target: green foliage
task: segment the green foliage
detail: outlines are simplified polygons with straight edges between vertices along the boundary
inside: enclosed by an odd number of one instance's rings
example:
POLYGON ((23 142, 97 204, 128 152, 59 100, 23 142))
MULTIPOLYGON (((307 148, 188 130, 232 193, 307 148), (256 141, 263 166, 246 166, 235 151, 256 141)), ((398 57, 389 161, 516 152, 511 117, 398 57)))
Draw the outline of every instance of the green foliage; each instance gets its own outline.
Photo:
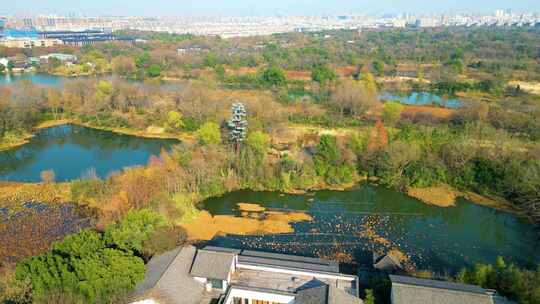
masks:
POLYGON ((347 163, 346 162, 343 157, 342 152, 337 142, 336 137, 328 135, 322 135, 317 146, 317 150, 314 157, 315 170, 319 176, 323 177, 326 182, 330 184, 340 184, 350 182, 352 181, 354 174, 354 167, 347 163))
POLYGON ((223 65, 219 65, 214 68, 216 69, 214 69, 217 76, 220 80, 224 80, 226 76, 226 71, 223 65))
POLYGON ((205 122, 196 133, 197 138, 200 144, 204 145, 208 145, 217 144, 221 143, 221 133, 220 128, 218 124, 213 122, 205 122))
POLYGON ((540 266, 535 270, 528 270, 520 269, 513 264, 507 265, 501 257, 498 257, 495 266, 482 264, 478 264, 472 269, 462 269, 456 278, 458 282, 478 285, 484 288, 495 289, 502 295, 521 304, 536 304, 540 303, 540 266))
POLYGON ((366 291, 366 296, 364 300, 364 304, 375 304, 375 299, 374 295, 373 290, 369 289, 367 290, 366 291))
POLYGON ((395 125, 399 120, 404 107, 399 102, 395 102, 389 101, 390 102, 385 102, 383 105, 383 109, 382 116, 385 123, 391 125, 395 125))
POLYGON ((113 86, 112 82, 103 80, 101 80, 97 83, 96 88, 96 90, 95 95, 97 100, 104 102, 108 99, 110 99, 111 96, 113 92, 113 86))
POLYGON ((383 76, 384 74, 384 63, 380 61, 375 61, 372 63, 373 67, 373 71, 376 76, 383 76))
POLYGON ((143 209, 143 210, 130 212, 123 220, 118 223, 108 226, 105 232, 105 240, 109 246, 114 246, 125 251, 142 252, 142 242, 148 238, 154 230, 163 227, 167 225, 163 217, 159 214, 151 210, 143 209))
POLYGON ((149 76, 147 77, 154 78, 159 77, 161 74, 161 70, 162 70, 160 65, 156 64, 152 64, 147 68, 146 73, 149 76))
POLYGON ((261 156, 262 157, 266 156, 267 153, 270 146, 270 139, 268 135, 260 131, 256 131, 248 134, 246 141, 246 146, 252 149, 256 154, 261 156))
POLYGON ((311 71, 312 75, 312 80, 321 84, 326 84, 333 81, 337 79, 337 75, 335 71, 327 66, 318 64, 313 67, 311 71))
POLYGON ((174 131, 178 131, 182 129, 185 125, 183 121, 183 118, 181 113, 177 111, 169 111, 167 114, 167 120, 165 125, 166 125, 167 130, 174 131))
MULTIPOLYGON (((55 243, 52 250, 39 256, 28 259, 17 264, 15 275, 18 281, 30 280, 32 287, 32 300, 37 303, 44 302, 61 293, 64 299, 71 299, 75 302, 92 303, 106 303, 115 302, 121 298, 134 287, 140 281, 144 278, 145 267, 142 259, 124 251, 105 246, 106 242, 100 233, 90 230, 84 230, 79 233, 68 237, 64 241, 55 243)), ((112 244, 115 248, 117 244, 112 244)))
POLYGON ((281 86, 287 83, 286 82, 284 71, 280 68, 276 66, 271 66, 263 71, 261 77, 261 81, 263 85, 270 86, 281 86))
POLYGON ((204 57, 203 61, 205 66, 209 67, 214 68, 217 66, 218 62, 218 58, 215 53, 209 53, 204 57))
POLYGON ((150 64, 150 55, 148 52, 144 52, 144 53, 140 55, 135 58, 135 64, 137 68, 142 69, 143 69, 149 66, 150 64))

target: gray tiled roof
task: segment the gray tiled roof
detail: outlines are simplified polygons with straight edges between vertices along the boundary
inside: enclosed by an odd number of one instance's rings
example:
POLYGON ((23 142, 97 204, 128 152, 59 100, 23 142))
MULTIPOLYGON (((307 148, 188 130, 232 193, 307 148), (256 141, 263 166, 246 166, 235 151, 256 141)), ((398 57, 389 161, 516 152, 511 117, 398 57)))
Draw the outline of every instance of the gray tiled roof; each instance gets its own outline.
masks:
POLYGON ((273 267, 290 268, 312 271, 331 273, 339 273, 339 264, 335 262, 315 258, 311 258, 291 255, 277 254, 244 250, 238 257, 238 262, 241 264, 251 264, 271 266, 273 267))
POLYGON ((272 253, 259 251, 243 250, 242 253, 243 256, 248 256, 259 257, 270 258, 278 260, 284 260, 302 262, 314 264, 318 264, 325 265, 333 267, 338 271, 338 263, 334 261, 331 261, 318 258, 299 256, 286 254, 272 253))
POLYGON ((451 290, 473 293, 486 294, 486 290, 478 286, 466 284, 462 284, 444 281, 431 280, 425 279, 421 279, 407 276, 389 275, 390 279, 393 283, 397 283, 411 285, 451 290))
POLYGON ((131 296, 132 300, 143 299, 159 299, 159 303, 164 304, 199 304, 204 294, 204 285, 196 281, 189 275, 189 271, 196 252, 196 248, 192 246, 185 246, 168 252, 159 256, 153 258, 147 265, 147 270, 144 281, 137 285, 135 292, 131 296))
POLYGON ((295 303, 300 304, 327 304, 328 285, 321 285, 321 286, 304 289, 297 292, 297 296, 295 298, 295 303))
POLYGON ((399 260, 395 258, 390 255, 386 255, 381 258, 374 264, 374 268, 378 269, 379 270, 391 272, 403 269, 402 265, 399 260))
POLYGON ((362 304, 363 302, 361 299, 350 294, 341 289, 337 288, 333 286, 329 286, 328 291, 328 300, 327 304, 362 304))
POLYGON ((242 250, 238 249, 222 247, 210 246, 206 246, 202 249, 208 251, 222 252, 234 254, 240 254, 242 250))
POLYGON ((477 286, 430 280, 401 276, 390 275, 390 279, 392 283, 392 289, 391 291, 393 304, 409 304, 411 303, 420 304, 493 304, 491 296, 487 294, 485 290, 477 286))
POLYGON ((329 285, 316 279, 314 279, 297 289, 297 295, 295 298, 295 303, 300 304, 360 304, 364 302, 360 298, 353 296, 338 288, 329 285))
POLYGON ((223 280, 227 280, 233 263, 234 258, 234 254, 226 252, 218 251, 210 251, 200 249, 202 250, 198 250, 190 272, 192 276, 206 278, 223 280))

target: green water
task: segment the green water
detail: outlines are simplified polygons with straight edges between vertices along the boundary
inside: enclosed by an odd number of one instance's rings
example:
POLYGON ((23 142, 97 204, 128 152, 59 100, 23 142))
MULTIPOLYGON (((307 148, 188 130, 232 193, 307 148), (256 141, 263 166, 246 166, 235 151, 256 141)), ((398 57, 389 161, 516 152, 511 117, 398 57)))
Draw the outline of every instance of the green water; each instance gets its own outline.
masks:
POLYGON ((77 179, 86 176, 90 171, 94 171, 100 177, 106 177, 113 172, 128 167, 147 164, 149 159, 153 155, 159 155, 162 149, 168 149, 179 141, 174 140, 142 138, 77 126, 65 125, 41 130, 32 138, 28 144, 9 150, 0 152, 0 180, 27 182, 37 182, 41 181, 40 173, 45 170, 53 170, 57 181, 67 181, 77 179))
POLYGON ((241 191, 228 194, 222 197, 209 199, 203 203, 202 207, 214 215, 241 215, 235 204, 242 202, 256 203, 273 210, 304 210, 313 217, 313 221, 293 224, 295 233, 260 236, 236 236, 232 235, 217 237, 212 240, 210 244, 314 256, 321 255, 330 255, 337 252, 350 253, 358 263, 364 263, 371 250, 387 252, 390 248, 397 248, 411 257, 412 264, 420 269, 430 269, 440 272, 454 272, 465 266, 471 266, 475 263, 493 263, 497 256, 503 256, 509 261, 524 266, 531 267, 540 262, 540 241, 538 232, 527 221, 510 214, 474 204, 461 198, 456 207, 442 208, 425 204, 398 192, 373 185, 363 185, 354 190, 342 192, 336 191, 320 191, 310 195, 282 195, 272 192, 261 192, 241 191), (370 227, 378 234, 388 240, 390 244, 382 244, 357 235, 366 229, 364 223, 371 223, 370 227))

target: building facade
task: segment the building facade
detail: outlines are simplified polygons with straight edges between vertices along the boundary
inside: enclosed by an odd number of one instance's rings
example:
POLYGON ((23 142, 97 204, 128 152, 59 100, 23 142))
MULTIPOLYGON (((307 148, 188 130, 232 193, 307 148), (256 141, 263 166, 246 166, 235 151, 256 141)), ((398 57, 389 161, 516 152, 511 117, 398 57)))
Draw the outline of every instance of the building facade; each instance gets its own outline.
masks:
POLYGON ((51 47, 64 44, 61 40, 55 39, 41 39, 21 38, 15 39, 5 39, 0 41, 0 45, 10 48, 26 48, 26 49, 38 47, 51 47))
POLYGON ((209 303, 232 304, 361 304, 362 300, 358 297, 358 280, 356 276, 340 273, 338 263, 314 258, 217 247, 206 247, 201 250, 189 245, 152 259, 149 263, 144 282, 140 283, 133 294, 131 304, 205 304, 209 303))

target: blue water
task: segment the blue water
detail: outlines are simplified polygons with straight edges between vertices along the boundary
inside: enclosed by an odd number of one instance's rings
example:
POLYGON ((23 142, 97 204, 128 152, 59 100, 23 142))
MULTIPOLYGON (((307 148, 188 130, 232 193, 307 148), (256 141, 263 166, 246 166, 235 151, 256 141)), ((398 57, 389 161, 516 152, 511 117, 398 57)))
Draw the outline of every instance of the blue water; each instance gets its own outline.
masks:
POLYGON ((396 93, 392 93, 387 92, 380 94, 381 100, 388 101, 396 101, 403 104, 410 105, 431 105, 440 106, 448 108, 458 108, 461 106, 461 102, 458 98, 450 97, 445 97, 437 95, 432 93, 426 92, 413 92, 408 94, 396 93))
MULTIPOLYGON (((91 80, 92 79, 112 81, 117 80, 123 80, 123 79, 113 75, 91 77, 93 76, 67 77, 59 76, 42 73, 23 73, 19 74, 0 74, 0 86, 11 86, 21 82, 22 81, 28 81, 39 86, 60 88, 65 84, 72 81, 83 79, 91 80)), ((169 91, 180 91, 184 88, 183 83, 163 81, 158 84, 160 89, 163 89, 169 91)), ((133 85, 140 86, 147 86, 147 84, 143 81, 128 79, 130 80, 124 80, 133 85)), ((152 84, 148 86, 154 86, 152 84)))
POLYGON ((28 144, 9 150, 0 152, 0 180, 27 182, 41 182, 41 172, 47 170, 54 170, 56 181, 68 181, 87 176, 93 169, 99 177, 106 177, 112 173, 127 167, 147 164, 149 159, 152 155, 159 155, 162 149, 169 149, 179 141, 174 140, 154 139, 142 138, 82 127, 69 125, 64 125, 39 131, 36 135, 28 144))
POLYGON ((21 81, 25 80, 37 85, 46 86, 59 87, 64 83, 65 79, 64 77, 56 76, 47 74, 33 73, 23 73, 19 74, 0 74, 0 86, 6 86, 13 85, 21 81))

